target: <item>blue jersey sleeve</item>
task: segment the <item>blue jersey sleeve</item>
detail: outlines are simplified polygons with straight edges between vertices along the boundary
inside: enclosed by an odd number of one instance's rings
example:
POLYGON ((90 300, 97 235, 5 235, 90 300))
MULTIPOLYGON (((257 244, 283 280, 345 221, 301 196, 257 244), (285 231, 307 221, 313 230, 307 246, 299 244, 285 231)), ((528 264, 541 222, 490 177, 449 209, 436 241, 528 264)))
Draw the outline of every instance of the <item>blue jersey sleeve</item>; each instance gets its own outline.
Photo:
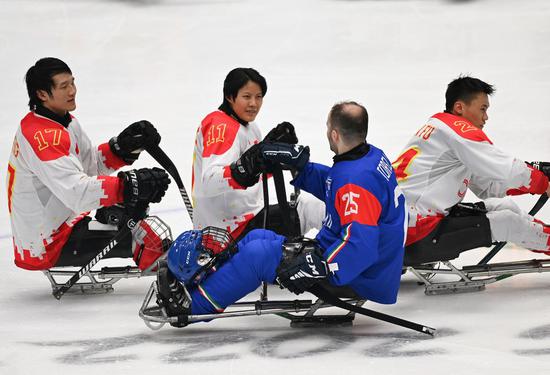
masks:
POLYGON ((304 168, 292 182, 291 180, 291 184, 312 194, 319 199, 325 201, 326 181, 331 167, 316 163, 308 162, 304 168))

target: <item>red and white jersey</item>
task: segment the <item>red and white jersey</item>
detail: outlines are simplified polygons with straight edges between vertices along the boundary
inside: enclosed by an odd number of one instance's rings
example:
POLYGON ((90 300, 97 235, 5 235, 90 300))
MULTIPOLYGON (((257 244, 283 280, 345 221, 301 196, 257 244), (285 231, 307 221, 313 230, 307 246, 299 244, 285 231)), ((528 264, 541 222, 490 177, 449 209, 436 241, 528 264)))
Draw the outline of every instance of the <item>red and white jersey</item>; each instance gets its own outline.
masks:
POLYGON ((484 132, 474 126, 464 118, 446 113, 437 113, 412 137, 401 154, 393 164, 399 184, 406 198, 409 215, 409 226, 407 244, 415 242, 431 232, 452 206, 462 201, 468 188, 481 199, 527 193, 543 194, 548 187, 548 178, 541 172, 530 167, 526 163, 507 154, 495 147, 484 132))
POLYGON ((122 201, 122 184, 119 178, 108 175, 126 163, 112 153, 107 143, 94 148, 76 119, 72 117, 67 127, 51 119, 30 111, 22 120, 15 137, 9 161, 7 179, 8 209, 10 214, 16 265, 22 268, 34 270, 50 268, 55 264, 74 224, 90 211, 105 206, 113 205, 122 201))
POLYGON ((192 193, 194 208, 194 216, 193 223, 195 229, 201 229, 208 226, 214 226, 228 230, 236 238, 244 229, 246 225, 263 207, 262 183, 260 183, 246 189, 237 183, 231 176, 230 165, 234 162, 250 147, 260 141, 262 135, 257 125, 252 122, 245 126, 222 111, 217 110, 206 116, 197 131, 193 157, 192 193))

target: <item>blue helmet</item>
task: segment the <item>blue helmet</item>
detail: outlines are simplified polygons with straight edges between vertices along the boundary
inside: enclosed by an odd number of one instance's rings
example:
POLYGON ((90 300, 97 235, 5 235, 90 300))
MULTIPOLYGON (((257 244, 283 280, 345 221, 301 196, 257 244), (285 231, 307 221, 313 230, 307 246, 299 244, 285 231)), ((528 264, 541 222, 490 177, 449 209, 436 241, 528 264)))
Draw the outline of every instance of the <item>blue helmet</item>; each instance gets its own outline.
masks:
POLYGON ((196 284, 201 280, 206 272, 202 272, 212 259, 212 253, 202 246, 202 242, 203 234, 201 230, 192 230, 181 233, 170 247, 167 258, 168 268, 177 279, 182 283, 186 285, 196 284))
POLYGON ((226 230, 214 227, 207 227, 202 230, 192 230, 184 232, 173 242, 168 252, 167 261, 169 270, 180 282, 188 286, 200 283, 203 278, 216 267, 227 260, 235 250, 235 244, 231 236, 226 230))

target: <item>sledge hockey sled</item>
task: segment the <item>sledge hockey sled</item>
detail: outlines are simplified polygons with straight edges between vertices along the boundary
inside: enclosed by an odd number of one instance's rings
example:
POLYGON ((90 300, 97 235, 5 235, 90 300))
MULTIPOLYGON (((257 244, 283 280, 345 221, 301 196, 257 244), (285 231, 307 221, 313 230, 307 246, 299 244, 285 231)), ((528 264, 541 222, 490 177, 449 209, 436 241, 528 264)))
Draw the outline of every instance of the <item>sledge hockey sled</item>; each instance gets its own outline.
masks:
MULTIPOLYGON (((109 293, 114 291, 113 285, 121 279, 127 279, 138 278, 148 276, 155 276, 158 262, 166 257, 165 253, 148 267, 142 270, 135 265, 119 266, 105 266, 98 269, 91 269, 83 273, 76 283, 75 282, 67 292, 74 294, 100 294, 109 293)), ((82 269, 82 265, 56 267, 42 271, 51 283, 52 293, 55 297, 60 289, 64 287, 69 280, 82 269)), ((152 231, 156 233, 161 241, 164 252, 168 249, 169 245, 172 241, 172 235, 169 226, 156 216, 149 216, 144 219, 152 231)))
MULTIPOLYGON (((532 273, 542 273, 550 271, 550 259, 534 259, 522 261, 492 263, 488 262, 505 246, 506 242, 496 244, 490 252, 476 265, 457 267, 450 261, 457 258, 461 253, 472 249, 472 247, 458 251, 443 251, 443 254, 429 251, 420 252, 412 257, 407 258, 407 248, 406 251, 404 269, 411 272, 425 288, 425 295, 433 295, 483 291, 486 285, 506 279, 519 274, 532 273)), ((547 195, 543 194, 528 214, 535 215, 549 199, 547 195)))
MULTIPOLYGON (((185 317, 187 323, 205 322, 215 319, 249 316, 257 316, 274 314, 290 320, 290 327, 347 326, 351 326, 355 316, 355 312, 337 315, 316 315, 318 310, 334 306, 319 299, 314 300, 310 299, 280 300, 268 300, 263 290, 259 299, 255 301, 238 302, 230 306, 223 313, 198 315, 189 315, 185 317)), ((148 327, 154 330, 162 328, 166 323, 171 324, 181 323, 181 317, 167 315, 165 308, 157 306, 155 298, 158 292, 157 281, 151 284, 139 311, 139 315, 148 327)), ((342 296, 346 302, 361 307, 366 301, 356 297, 350 297, 347 288, 343 288, 342 296)))
POLYGON ((225 318, 274 314, 291 321, 289 326, 302 328, 319 327, 351 326, 356 313, 387 322, 425 334, 434 336, 436 329, 362 307, 366 301, 355 294, 349 287, 331 287, 330 285, 321 283, 314 286, 308 291, 318 298, 314 301, 309 299, 281 300, 267 301, 264 287, 259 300, 253 301, 238 302, 228 307, 224 312, 215 314, 169 316, 166 310, 159 301, 161 297, 158 293, 158 282, 154 281, 148 291, 138 314, 148 327, 154 330, 160 329, 167 323, 176 327, 184 327, 189 324, 199 322, 205 322, 216 319, 225 318), (349 312, 338 315, 325 315, 315 314, 318 310, 330 307, 338 307, 349 312))

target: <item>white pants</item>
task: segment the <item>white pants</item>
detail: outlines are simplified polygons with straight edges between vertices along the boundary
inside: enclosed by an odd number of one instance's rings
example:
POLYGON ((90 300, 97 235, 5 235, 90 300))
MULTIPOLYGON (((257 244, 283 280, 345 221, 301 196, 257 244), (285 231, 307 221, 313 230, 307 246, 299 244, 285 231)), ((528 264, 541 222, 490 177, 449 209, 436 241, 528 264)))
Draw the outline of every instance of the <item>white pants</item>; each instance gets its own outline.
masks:
POLYGON ((531 250, 547 252, 550 251, 550 227, 537 220, 532 216, 522 210, 510 197, 505 198, 493 198, 485 200, 484 202, 488 211, 487 216, 490 223, 491 233, 493 241, 508 241, 516 244, 531 250))
POLYGON ((314 196, 304 191, 301 191, 297 199, 297 205, 296 207, 300 222, 300 232, 305 235, 308 232, 313 229, 320 230, 322 226, 322 222, 325 215, 325 203, 314 196))

